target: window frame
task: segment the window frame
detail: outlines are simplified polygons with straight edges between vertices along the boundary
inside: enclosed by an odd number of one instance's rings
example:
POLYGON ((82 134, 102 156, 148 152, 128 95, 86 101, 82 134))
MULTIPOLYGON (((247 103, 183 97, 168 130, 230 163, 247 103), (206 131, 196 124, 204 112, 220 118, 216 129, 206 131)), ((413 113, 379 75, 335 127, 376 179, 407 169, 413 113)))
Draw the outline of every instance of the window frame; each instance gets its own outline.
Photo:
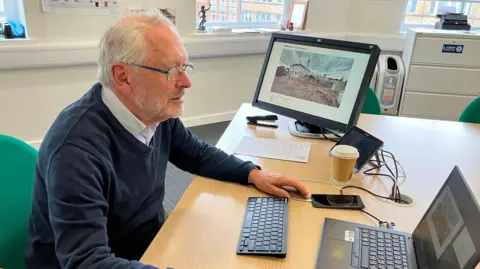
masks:
MULTIPOLYGON (((434 10, 434 14, 431 13, 431 7, 428 12, 428 15, 435 16, 438 11, 439 5, 442 2, 446 3, 451 2, 456 2, 459 6, 460 12, 464 13, 464 15, 466 11, 469 11, 467 15, 470 17, 472 9, 473 4, 476 3, 480 4, 480 1, 466 0, 422 0, 424 1, 428 1, 434 4, 435 6, 434 10)), ((416 2, 415 5, 419 5, 419 1, 415 0, 406 0, 405 3, 401 31, 405 32, 408 28, 422 28, 433 29, 435 26, 435 24, 410 24, 406 23, 406 19, 408 15, 412 13, 417 13, 409 11, 413 8, 411 2, 414 1, 416 2)), ((471 30, 480 30, 480 26, 476 26, 472 25, 471 30)), ((472 23, 469 21, 470 25, 472 23)), ((416 7, 415 10, 416 12, 416 7)))

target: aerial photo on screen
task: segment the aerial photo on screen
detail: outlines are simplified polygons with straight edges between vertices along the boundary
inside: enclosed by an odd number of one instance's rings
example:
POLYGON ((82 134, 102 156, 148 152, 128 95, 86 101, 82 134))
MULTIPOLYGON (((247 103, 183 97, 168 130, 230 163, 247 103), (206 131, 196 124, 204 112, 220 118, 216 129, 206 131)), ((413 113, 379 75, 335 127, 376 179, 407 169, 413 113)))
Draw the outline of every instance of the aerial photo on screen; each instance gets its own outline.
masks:
POLYGON ((280 94, 316 103, 338 108, 341 103, 343 94, 346 88, 353 64, 354 60, 350 58, 327 55, 284 48, 281 55, 280 62, 277 68, 271 91, 280 94))

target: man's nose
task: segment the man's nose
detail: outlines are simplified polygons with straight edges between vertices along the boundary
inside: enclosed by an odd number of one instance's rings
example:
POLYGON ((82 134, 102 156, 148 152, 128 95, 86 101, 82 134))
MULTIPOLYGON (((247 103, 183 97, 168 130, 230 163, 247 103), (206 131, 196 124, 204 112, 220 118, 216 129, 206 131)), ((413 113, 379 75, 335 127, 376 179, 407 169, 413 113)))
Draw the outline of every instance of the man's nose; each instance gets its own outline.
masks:
POLYGON ((180 75, 180 76, 177 81, 177 88, 189 88, 193 85, 192 84, 190 77, 186 74, 188 73, 182 72, 180 75))

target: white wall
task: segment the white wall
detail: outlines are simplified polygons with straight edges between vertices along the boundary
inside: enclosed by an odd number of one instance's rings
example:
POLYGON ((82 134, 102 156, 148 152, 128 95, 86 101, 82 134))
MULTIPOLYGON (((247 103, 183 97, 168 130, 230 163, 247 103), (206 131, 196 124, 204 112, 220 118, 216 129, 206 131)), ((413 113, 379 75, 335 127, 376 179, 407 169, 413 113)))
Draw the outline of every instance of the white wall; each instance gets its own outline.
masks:
MULTIPOLYGON (((84 94, 95 82, 96 65, 92 63, 84 66, 77 66, 12 70, 0 70, 0 133, 16 136, 37 146, 60 110, 84 94)), ((183 118, 189 126, 230 119, 242 102, 251 102, 258 78, 264 55, 258 54, 227 57, 201 58, 192 59, 197 69, 192 77, 193 87, 187 94, 185 104, 186 110, 183 118)), ((396 34, 401 24, 401 17, 403 13, 403 0, 310 0, 306 26, 317 34, 371 33, 396 34), (368 13, 368 19, 363 15, 368 13)), ((61 44, 75 42, 96 42, 105 26, 114 22, 119 15, 106 16, 42 13, 40 1, 24 0, 26 19, 30 36, 42 44, 61 44)), ((121 9, 128 6, 163 7, 176 7, 177 0, 121 0, 121 9)), ((184 19, 188 14, 177 12, 177 19, 183 23, 191 24, 195 19, 184 19)), ((178 0, 181 5, 194 0, 178 0)), ((185 38, 190 32, 180 31, 185 38)))
MULTIPOLYGON (((0 71, 0 78, 1 83, 0 92, 0 133, 11 135, 30 142, 36 143, 42 139, 48 128, 61 110, 75 100, 80 97, 95 83, 96 67, 92 66, 81 66, 54 68, 15 70, 0 71)), ((206 58, 195 61, 196 71, 192 76, 193 86, 187 93, 185 100, 185 110, 184 117, 187 125, 196 125, 211 121, 222 121, 231 119, 241 103, 251 101, 263 60, 263 56, 244 56, 240 57, 206 58)))
MULTIPOLYGON (((41 42, 60 42, 83 41, 97 40, 106 26, 114 22, 120 15, 120 13, 107 16, 97 12, 87 11, 83 11, 84 14, 77 14, 67 9, 63 9, 59 11, 47 13, 42 12, 42 5, 40 0, 36 1, 30 0, 24 0, 24 5, 26 21, 30 37, 38 40, 41 42)), ((176 0, 124 0, 119 2, 119 10, 123 10, 128 7, 132 6, 149 7, 176 8, 176 0)))

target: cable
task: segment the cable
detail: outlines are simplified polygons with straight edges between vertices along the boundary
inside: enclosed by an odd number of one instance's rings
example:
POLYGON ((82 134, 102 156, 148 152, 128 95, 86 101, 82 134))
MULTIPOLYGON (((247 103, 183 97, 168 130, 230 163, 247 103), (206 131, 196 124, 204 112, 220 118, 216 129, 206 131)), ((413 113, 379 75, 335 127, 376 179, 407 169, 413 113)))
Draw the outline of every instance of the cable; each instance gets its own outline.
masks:
POLYGON ((393 201, 398 200, 403 203, 409 204, 405 201, 400 199, 396 199, 391 197, 388 197, 376 194, 364 188, 356 186, 352 186, 348 185, 350 186, 345 186, 340 189, 340 192, 343 196, 343 190, 348 188, 352 188, 359 189, 368 193, 376 197, 384 199, 393 201))
MULTIPOLYGON (((391 175, 395 177, 393 190, 392 191, 392 197, 396 199, 397 200, 394 200, 398 202, 401 196, 400 191, 397 184, 398 178, 398 169, 395 162, 396 171, 395 174, 393 173, 385 159, 384 155, 384 151, 385 150, 381 149, 381 153, 382 159, 386 168, 387 168, 391 175)), ((393 159, 395 160, 393 154, 390 153, 393 159)))
POLYGON ((304 199, 294 198, 290 198, 288 199, 302 202, 306 202, 311 203, 312 201, 312 199, 304 199))
POLYGON ((379 225, 381 225, 381 223, 385 223, 386 222, 382 221, 378 218, 372 214, 363 209, 360 209, 360 211, 361 211, 373 218, 379 222, 379 225))
MULTIPOLYGON (((398 182, 399 176, 397 163, 398 163, 394 156, 391 152, 385 151, 382 149, 378 151, 380 154, 381 160, 379 160, 380 164, 380 166, 376 165, 372 163, 374 161, 370 160, 369 162, 374 167, 363 172, 365 175, 376 176, 384 176, 389 178, 393 181, 393 185, 391 191, 391 196, 395 202, 400 202, 401 194, 398 182), (391 156, 386 156, 390 158, 394 161, 395 172, 392 171, 392 170, 385 159, 385 153, 389 154, 391 156), (390 175, 383 173, 371 173, 371 171, 376 169, 379 170, 384 166, 385 166, 390 174, 390 175)), ((402 166, 403 173, 406 173, 405 172, 402 166)), ((405 177, 404 180, 402 183, 405 181, 405 177)))
POLYGON ((334 139, 327 137, 324 131, 326 131, 333 134, 337 137, 339 138, 341 137, 337 134, 333 132, 322 127, 320 127, 320 131, 323 137, 327 140, 334 142, 337 142, 341 139, 334 139))
POLYGON ((315 125, 300 121, 297 121, 299 124, 305 127, 312 129, 318 129, 320 134, 327 140, 334 142, 338 142, 340 140, 338 139, 333 139, 326 136, 325 131, 332 134, 338 138, 340 138, 342 137, 338 134, 332 131, 317 125, 315 125))
POLYGON ((398 185, 398 168, 395 157, 391 152, 386 151, 382 149, 382 157, 384 161, 387 168, 390 171, 388 164, 385 160, 385 158, 383 154, 384 152, 390 154, 394 162, 395 172, 395 179, 396 179, 395 183, 395 187, 398 193, 398 199, 402 198, 401 197, 400 191, 398 185))

